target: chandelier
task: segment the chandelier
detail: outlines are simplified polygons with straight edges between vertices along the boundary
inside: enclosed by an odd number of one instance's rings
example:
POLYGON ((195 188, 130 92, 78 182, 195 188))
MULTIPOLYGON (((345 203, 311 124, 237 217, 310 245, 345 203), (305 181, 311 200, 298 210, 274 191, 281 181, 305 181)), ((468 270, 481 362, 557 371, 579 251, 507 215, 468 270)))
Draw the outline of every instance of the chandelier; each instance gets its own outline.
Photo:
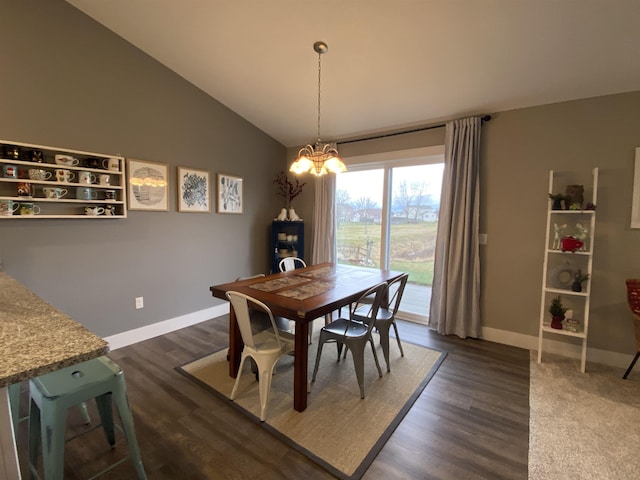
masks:
POLYGON ((320 176, 330 173, 340 173, 347 170, 345 165, 339 156, 337 149, 334 145, 327 143, 323 144, 320 138, 320 117, 321 95, 321 55, 328 51, 328 47, 326 43, 319 41, 314 43, 313 48, 318 54, 318 105, 317 128, 317 139, 315 145, 307 145, 298 151, 298 156, 291 166, 290 171, 297 174, 308 172, 316 176, 320 176))

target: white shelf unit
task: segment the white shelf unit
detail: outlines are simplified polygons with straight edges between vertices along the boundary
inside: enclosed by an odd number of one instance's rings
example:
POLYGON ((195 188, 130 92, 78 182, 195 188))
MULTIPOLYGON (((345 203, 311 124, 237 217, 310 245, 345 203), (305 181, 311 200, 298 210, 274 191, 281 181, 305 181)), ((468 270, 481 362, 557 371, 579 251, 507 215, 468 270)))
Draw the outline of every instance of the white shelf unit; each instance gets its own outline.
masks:
MULTIPOLYGON (((544 335, 553 335, 559 337, 571 337, 581 340, 581 357, 580 370, 584 373, 586 369, 586 362, 590 307, 592 267, 596 213, 595 208, 591 210, 552 210, 552 200, 549 200, 547 213, 546 236, 543 266, 539 327, 538 352, 538 364, 542 361, 544 335), (579 322, 577 331, 567 330, 565 325, 560 329, 550 328, 551 319, 548 310, 552 298, 560 295, 563 305, 574 311, 573 319, 579 322), (563 251, 556 237, 556 225, 565 233, 557 236, 570 236, 580 231, 580 227, 587 228, 583 249, 574 252, 563 251), (572 290, 573 277, 577 270, 590 276, 582 285, 582 291, 578 292, 572 290)), ((592 186, 590 202, 597 206, 598 168, 593 168, 592 173, 592 186)), ((549 175, 549 194, 556 194, 554 185, 557 181, 556 175, 552 169, 549 175)))
POLYGON ((81 218, 92 219, 127 218, 126 194, 125 160, 123 156, 104 154, 0 139, 0 200, 11 200, 18 203, 28 202, 36 204, 42 212, 36 215, 20 215, 19 211, 11 215, 0 215, 0 220, 28 220, 42 218, 81 218), (81 170, 97 175, 110 174, 110 185, 104 185, 97 183, 78 183, 78 174, 81 170), (65 166, 56 164, 54 155, 68 155, 78 159, 80 163, 76 166, 65 166), (84 208, 97 206, 113 208, 113 215, 86 215, 84 208), (28 177, 29 169, 39 169, 51 172, 51 180, 35 180, 28 177), (55 169, 69 170, 75 174, 74 181, 68 182, 57 181, 55 177, 55 169), (62 198, 47 198, 43 192, 43 188, 64 188, 68 193, 62 198), (96 199, 84 199, 74 198, 78 187, 92 189, 96 195, 96 199), (20 183, 30 184, 34 191, 31 196, 18 195, 17 188, 20 183), (5 164, 15 166, 18 171, 18 178, 5 177, 3 173, 5 164), (102 160, 118 159, 119 167, 116 171, 103 167, 102 160), (108 190, 115 191, 115 199, 107 200, 104 193, 108 190), (31 160, 32 152, 40 152, 39 161, 31 160), (12 155, 7 155, 6 150, 16 149, 12 155))

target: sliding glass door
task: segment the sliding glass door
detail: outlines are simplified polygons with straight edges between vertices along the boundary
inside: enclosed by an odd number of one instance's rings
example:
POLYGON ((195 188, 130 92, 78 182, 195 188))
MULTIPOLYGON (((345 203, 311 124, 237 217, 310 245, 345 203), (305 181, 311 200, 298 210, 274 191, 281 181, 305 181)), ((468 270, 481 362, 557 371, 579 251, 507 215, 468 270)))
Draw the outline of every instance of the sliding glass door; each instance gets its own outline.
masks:
POLYGON ((401 306, 402 318, 425 323, 428 316, 432 285, 435 244, 442 178, 444 164, 442 155, 408 162, 381 162, 361 167, 349 167, 349 171, 337 176, 336 202, 337 228, 337 251, 338 263, 390 269, 409 272, 409 278, 401 306))

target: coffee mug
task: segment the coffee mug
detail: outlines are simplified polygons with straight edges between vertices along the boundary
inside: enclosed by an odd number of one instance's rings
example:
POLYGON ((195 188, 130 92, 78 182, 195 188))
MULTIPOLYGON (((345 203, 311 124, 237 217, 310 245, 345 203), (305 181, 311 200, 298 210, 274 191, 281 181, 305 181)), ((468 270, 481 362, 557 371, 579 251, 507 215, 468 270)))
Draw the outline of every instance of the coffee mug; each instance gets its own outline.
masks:
POLYGON ((103 159, 102 164, 103 168, 113 171, 119 171, 120 167, 120 160, 117 158, 110 158, 108 159, 103 159))
POLYGON ((40 207, 37 205, 33 203, 20 203, 20 215, 38 215, 40 212, 40 207))
POLYGON ((41 180, 39 181, 49 180, 52 176, 51 172, 46 170, 40 169, 29 169, 28 171, 28 175, 30 179, 35 180, 41 180))
POLYGON ((75 166, 79 165, 79 160, 73 157, 74 156, 66 155, 59 154, 54 156, 55 160, 55 163, 59 165, 70 166, 75 166))
POLYGON ((55 170, 56 180, 59 182, 66 182, 68 183, 72 181, 75 177, 74 173, 68 170, 61 169, 57 169, 55 170))
POLYGON ((77 187, 76 190, 76 197, 77 199, 86 200, 93 200, 97 199, 97 193, 92 188, 82 187, 77 187))
POLYGON ((25 197, 32 197, 34 192, 34 188, 32 184, 27 182, 21 182, 17 184, 17 192, 18 196, 25 197))
POLYGON ((102 160, 98 158, 92 157, 88 157, 85 161, 86 166, 90 168, 96 168, 94 169, 102 168, 102 160))
POLYGON ((18 178, 18 170, 16 166, 14 165, 6 164, 4 165, 3 166, 3 173, 4 177, 9 178, 18 178))
POLYGON ((21 150, 18 146, 10 145, 4 145, 3 148, 3 154, 4 158, 14 160, 20 160, 21 156, 21 150))
POLYGON ((90 184, 95 183, 96 179, 96 175, 90 172, 86 171, 80 171, 78 174, 78 183, 85 184, 90 184))
POLYGON ((67 189, 61 188, 52 188, 46 187, 42 189, 45 196, 47 198, 57 199, 62 198, 67 195, 68 191, 67 189))
POLYGON ((34 149, 34 150, 27 151, 25 156, 26 160, 39 163, 42 163, 44 159, 44 155, 43 151, 34 149))
POLYGON ((116 191, 114 190, 105 190, 104 192, 104 196, 106 201, 115 201, 116 199, 116 191))
POLYGON ((105 205, 104 210, 105 217, 106 216, 112 216, 116 215, 116 209, 115 205, 105 205))
POLYGON ((102 207, 85 207, 85 214, 91 216, 96 216, 101 215, 105 213, 105 209, 102 207))
POLYGON ((20 208, 20 204, 12 200, 0 200, 0 216, 10 216, 20 208))
POLYGON ((106 186, 110 185, 110 181, 111 177, 109 174, 99 174, 98 177, 99 184, 102 185, 106 186))

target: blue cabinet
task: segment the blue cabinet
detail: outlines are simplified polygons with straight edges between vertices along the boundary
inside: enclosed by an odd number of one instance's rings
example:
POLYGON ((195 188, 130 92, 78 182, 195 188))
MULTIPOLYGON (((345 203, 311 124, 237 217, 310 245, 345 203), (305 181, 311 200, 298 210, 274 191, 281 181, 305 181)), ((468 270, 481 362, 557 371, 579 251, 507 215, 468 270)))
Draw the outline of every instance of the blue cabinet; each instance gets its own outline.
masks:
POLYGON ((282 258, 289 257, 296 257, 304 259, 304 222, 300 221, 273 221, 271 229, 271 246, 270 250, 271 260, 271 273, 279 272, 278 264, 282 258))

